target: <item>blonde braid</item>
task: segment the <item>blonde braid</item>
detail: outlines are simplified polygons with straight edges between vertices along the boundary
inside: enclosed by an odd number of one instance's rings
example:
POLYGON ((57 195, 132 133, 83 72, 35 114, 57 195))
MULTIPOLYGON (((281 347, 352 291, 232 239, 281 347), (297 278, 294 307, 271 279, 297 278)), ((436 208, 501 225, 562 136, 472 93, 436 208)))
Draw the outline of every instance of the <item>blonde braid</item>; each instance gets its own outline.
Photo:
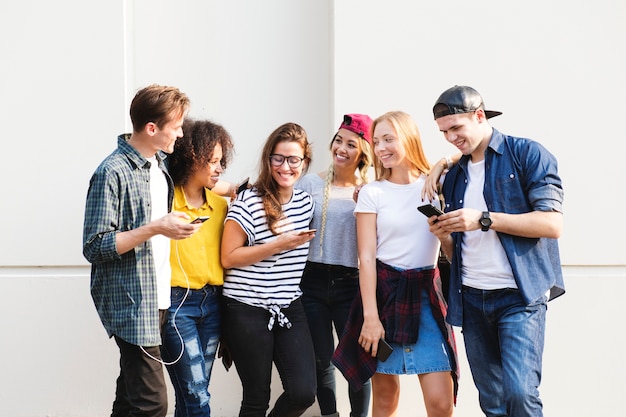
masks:
POLYGON ((371 144, 361 137, 361 157, 360 161, 358 165, 358 170, 359 176, 361 180, 361 185, 368 183, 369 179, 368 174, 369 170, 372 165, 373 161, 372 154, 373 154, 371 144))
POLYGON ((319 244, 320 252, 320 259, 323 255, 323 241, 325 232, 327 216, 328 207, 330 195, 330 191, 332 183, 334 179, 334 164, 331 164, 327 172, 325 182, 323 199, 322 208, 322 215, 320 233, 320 240, 319 244))

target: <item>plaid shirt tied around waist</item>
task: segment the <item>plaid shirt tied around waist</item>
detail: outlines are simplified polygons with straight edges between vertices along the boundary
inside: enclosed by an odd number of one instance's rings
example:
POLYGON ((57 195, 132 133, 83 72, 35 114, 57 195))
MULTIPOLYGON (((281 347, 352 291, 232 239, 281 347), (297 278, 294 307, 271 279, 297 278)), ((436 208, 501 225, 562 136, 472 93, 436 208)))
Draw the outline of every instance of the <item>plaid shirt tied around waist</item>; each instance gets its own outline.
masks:
MULTIPOLYGON (((377 300, 380 319, 385 330, 387 341, 403 344, 415 344, 419 337, 419 328, 422 290, 426 290, 429 296, 432 313, 452 355, 450 359, 454 383, 455 401, 458 387, 458 364, 455 339, 452 327, 445 322, 447 306, 443 296, 438 268, 424 269, 399 270, 377 260, 377 300)), ((352 388, 358 390, 376 372, 377 359, 359 345, 358 340, 363 324, 363 311, 360 291, 352 304, 348 320, 338 346, 333 355, 332 362, 342 373, 352 388)))

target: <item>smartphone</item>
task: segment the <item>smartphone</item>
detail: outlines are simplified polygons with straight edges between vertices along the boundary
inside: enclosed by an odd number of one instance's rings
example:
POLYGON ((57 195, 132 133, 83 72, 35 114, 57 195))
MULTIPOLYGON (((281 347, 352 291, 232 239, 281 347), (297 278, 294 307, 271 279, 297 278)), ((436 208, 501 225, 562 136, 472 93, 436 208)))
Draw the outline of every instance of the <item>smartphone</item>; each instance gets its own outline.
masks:
POLYGON ((245 190, 248 186, 249 181, 249 177, 246 177, 246 178, 240 181, 236 186, 236 194, 238 194, 245 190))
POLYGON ((312 233, 316 232, 316 229, 305 229, 307 230, 302 230, 298 231, 298 234, 303 234, 312 233))
POLYGON ((440 209, 436 207, 431 204, 428 204, 417 207, 419 211, 429 218, 433 216, 438 216, 444 214, 440 209))
POLYGON ((193 224, 202 223, 209 219, 211 217, 207 216, 200 216, 189 222, 193 224))
POLYGON ((387 343, 383 338, 379 339, 377 354, 377 359, 381 361, 386 361, 392 352, 393 351, 393 347, 387 343))

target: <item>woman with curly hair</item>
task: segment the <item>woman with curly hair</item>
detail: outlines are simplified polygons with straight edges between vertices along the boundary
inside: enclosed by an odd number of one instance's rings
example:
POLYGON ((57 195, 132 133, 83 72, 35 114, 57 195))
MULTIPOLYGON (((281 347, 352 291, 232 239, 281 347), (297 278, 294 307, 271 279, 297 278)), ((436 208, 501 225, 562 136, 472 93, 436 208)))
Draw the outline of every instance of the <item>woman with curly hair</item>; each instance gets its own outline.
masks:
POLYGON ((224 275, 220 260, 220 247, 224 220, 226 216, 228 205, 225 199, 211 191, 231 159, 233 144, 230 135, 223 127, 210 121, 185 119, 183 126, 183 137, 176 141, 173 152, 167 159, 169 172, 175 184, 173 210, 188 214, 192 221, 204 221, 199 231, 190 238, 183 240, 172 240, 170 260, 172 270, 171 289, 171 305, 167 322, 163 329, 162 357, 166 363, 176 396, 175 417, 210 416, 208 385, 221 331, 221 295, 224 275))

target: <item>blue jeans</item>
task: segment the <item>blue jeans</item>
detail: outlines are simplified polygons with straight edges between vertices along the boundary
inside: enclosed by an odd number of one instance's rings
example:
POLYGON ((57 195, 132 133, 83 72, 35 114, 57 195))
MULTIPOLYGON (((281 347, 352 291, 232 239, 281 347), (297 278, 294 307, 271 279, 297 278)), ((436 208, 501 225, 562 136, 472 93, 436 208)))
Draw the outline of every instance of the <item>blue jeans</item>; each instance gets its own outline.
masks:
POLYGON ((171 306, 169 310, 169 318, 162 331, 163 335, 162 356, 165 362, 177 362, 167 367, 174 389, 176 401, 175 408, 175 417, 210 416, 210 408, 209 404, 210 396, 208 389, 213 364, 220 337, 221 319, 221 287, 207 286, 198 290, 190 290, 185 300, 184 298, 187 289, 174 286, 171 290, 171 306))
POLYGON ((479 400, 481 408, 487 417, 518 417, 527 416, 538 417, 543 416, 542 407, 538 389, 541 378, 545 328, 546 298, 541 299, 535 304, 527 306, 517 289, 481 290, 463 286, 463 333, 466 351, 474 382, 479 392, 479 400))
MULTIPOLYGON (((353 300, 358 295, 359 283, 359 274, 358 269, 308 262, 301 281, 301 288, 303 292, 302 300, 307 316, 316 358, 317 384, 317 399, 322 415, 331 415, 337 412, 336 399, 335 368, 331 361, 335 348, 335 341, 333 335, 333 323, 338 339, 342 335, 353 300)), ((369 410, 369 404, 371 392, 371 382, 367 381, 361 390, 357 391, 350 389, 348 393, 351 407, 350 417, 366 417, 369 410)))
POLYGON ((303 307, 300 299, 294 300, 289 307, 281 310, 293 325, 289 329, 282 327, 276 321, 271 332, 268 328, 270 313, 265 309, 248 305, 229 298, 225 297, 224 332, 228 346, 243 387, 243 397, 239 417, 264 417, 269 406, 272 363, 276 365, 284 390, 277 400, 269 416, 276 417, 299 417, 314 403, 316 386, 315 375, 315 361, 312 343, 303 307))

